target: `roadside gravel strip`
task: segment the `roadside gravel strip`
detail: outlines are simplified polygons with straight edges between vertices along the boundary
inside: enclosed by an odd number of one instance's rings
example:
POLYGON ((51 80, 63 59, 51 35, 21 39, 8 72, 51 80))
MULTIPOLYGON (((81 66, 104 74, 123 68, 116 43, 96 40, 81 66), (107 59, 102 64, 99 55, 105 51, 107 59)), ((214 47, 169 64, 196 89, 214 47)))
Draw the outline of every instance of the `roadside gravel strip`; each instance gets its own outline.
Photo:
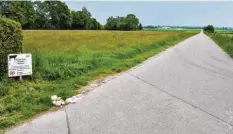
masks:
POLYGON ((113 133, 149 134, 233 134, 233 60, 217 45, 208 37, 202 33, 202 32, 153 57, 146 61, 142 64, 106 82, 87 93, 74 104, 67 105, 58 111, 40 116, 32 121, 24 124, 8 131, 9 134, 78 134, 115 134, 113 133))

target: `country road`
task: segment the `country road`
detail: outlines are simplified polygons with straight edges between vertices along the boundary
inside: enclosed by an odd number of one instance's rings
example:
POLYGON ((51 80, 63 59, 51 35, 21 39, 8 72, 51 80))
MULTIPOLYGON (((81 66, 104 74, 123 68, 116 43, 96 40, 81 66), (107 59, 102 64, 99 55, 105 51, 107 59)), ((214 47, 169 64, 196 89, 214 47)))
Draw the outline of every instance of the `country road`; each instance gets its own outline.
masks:
POLYGON ((202 32, 153 57, 134 69, 123 73, 117 77, 84 95, 85 96, 74 104, 71 104, 55 112, 49 113, 41 116, 29 123, 26 123, 7 132, 11 134, 86 134, 155 134, 233 134, 233 60, 217 45, 208 37, 202 32))

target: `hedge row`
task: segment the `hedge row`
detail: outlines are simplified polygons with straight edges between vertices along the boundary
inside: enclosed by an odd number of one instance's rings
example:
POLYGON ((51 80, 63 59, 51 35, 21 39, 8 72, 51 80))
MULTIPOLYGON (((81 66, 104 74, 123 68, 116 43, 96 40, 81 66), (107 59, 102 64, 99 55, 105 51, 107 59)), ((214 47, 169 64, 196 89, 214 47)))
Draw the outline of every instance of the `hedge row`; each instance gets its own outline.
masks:
POLYGON ((21 24, 10 19, 5 18, 0 16, 0 71, 1 77, 3 73, 6 73, 7 69, 7 55, 11 53, 18 53, 22 52, 22 42, 23 38, 21 24))

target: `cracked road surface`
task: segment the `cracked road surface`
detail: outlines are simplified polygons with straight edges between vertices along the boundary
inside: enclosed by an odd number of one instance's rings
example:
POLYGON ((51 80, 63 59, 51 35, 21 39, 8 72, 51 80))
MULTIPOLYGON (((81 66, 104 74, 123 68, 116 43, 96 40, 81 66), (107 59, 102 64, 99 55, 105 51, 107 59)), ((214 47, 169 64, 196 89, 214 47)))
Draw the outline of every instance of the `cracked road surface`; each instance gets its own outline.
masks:
POLYGON ((233 134, 233 60, 224 52, 210 39, 202 33, 200 33, 155 56, 146 61, 135 69, 128 71, 95 89, 87 94, 75 104, 71 104, 60 110, 55 112, 46 114, 30 122, 17 127, 6 133, 21 134, 25 133, 32 134, 110 134, 121 133, 129 134, 199 134, 233 134))

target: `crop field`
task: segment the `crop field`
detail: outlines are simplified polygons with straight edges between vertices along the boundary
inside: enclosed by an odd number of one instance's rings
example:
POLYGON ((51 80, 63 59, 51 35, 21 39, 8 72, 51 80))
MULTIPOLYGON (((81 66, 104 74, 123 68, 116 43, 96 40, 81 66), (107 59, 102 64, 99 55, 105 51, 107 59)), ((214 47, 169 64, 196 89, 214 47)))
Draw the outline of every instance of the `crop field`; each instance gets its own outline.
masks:
POLYGON ((36 31, 32 31, 28 30, 29 31, 24 31, 24 52, 30 52, 36 49, 40 51, 40 52, 73 54, 79 52, 84 52, 103 51, 101 50, 108 51, 115 51, 121 48, 126 49, 130 46, 141 44, 150 44, 157 41, 166 39, 168 37, 175 36, 178 34, 174 32, 169 32, 165 34, 162 32, 154 32, 150 31, 146 32, 138 31, 127 31, 123 32, 119 31, 84 31, 86 30, 80 31, 57 31, 59 30, 46 31, 40 30, 36 31))
POLYGON ((24 37, 23 45, 24 53, 32 53, 33 59, 33 76, 24 78, 23 82, 13 79, 8 80, 7 75, 0 83, 0 103, 1 107, 0 116, 0 130, 2 130, 32 117, 42 111, 50 109, 53 105, 50 99, 50 96, 55 94, 62 97, 64 99, 78 93, 80 87, 88 84, 91 80, 95 79, 126 70, 132 67, 146 59, 185 39, 198 33, 197 31, 190 32, 154 31, 134 31, 130 32, 116 31, 76 31, 42 30, 32 30, 28 31, 23 31, 24 37))

